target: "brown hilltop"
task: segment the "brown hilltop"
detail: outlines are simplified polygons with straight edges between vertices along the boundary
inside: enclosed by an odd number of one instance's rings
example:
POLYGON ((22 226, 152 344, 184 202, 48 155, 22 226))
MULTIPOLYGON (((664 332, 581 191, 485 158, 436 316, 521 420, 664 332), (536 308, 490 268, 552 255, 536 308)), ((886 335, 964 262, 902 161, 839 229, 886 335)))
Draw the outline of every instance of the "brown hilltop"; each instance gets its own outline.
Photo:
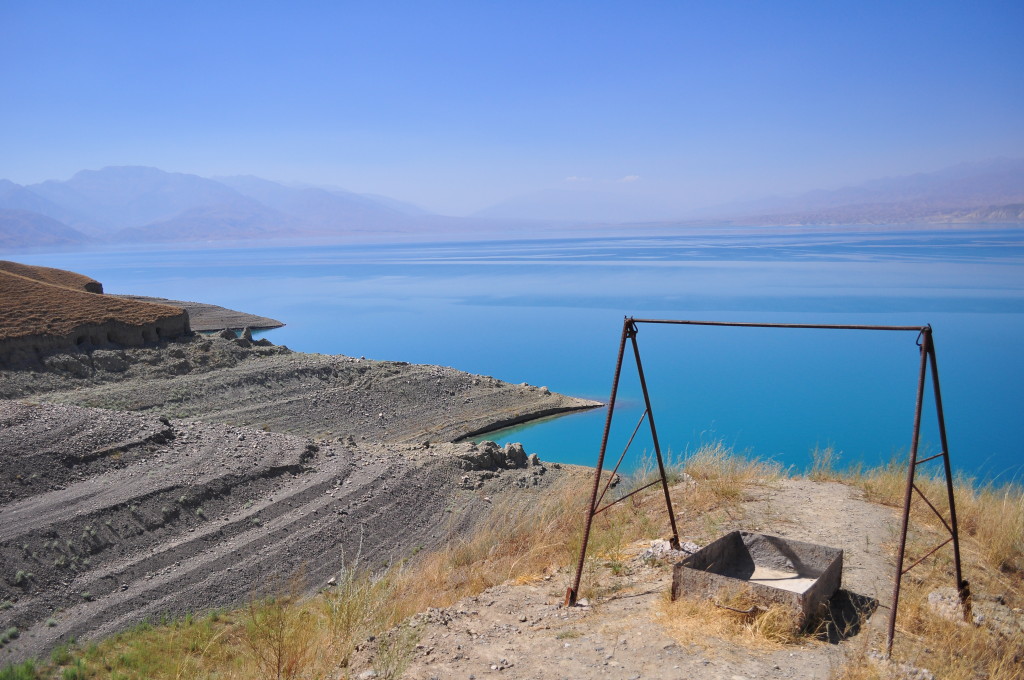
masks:
POLYGON ((188 313, 179 308, 112 297, 91 290, 102 290, 101 284, 77 273, 41 267, 34 267, 4 261, 0 265, 0 364, 17 364, 35 361, 49 352, 77 347, 84 348, 111 345, 136 346, 190 333, 188 313))
POLYGON ((70 271, 47 267, 27 265, 15 262, 0 260, 0 272, 10 273, 44 283, 80 290, 85 292, 103 294, 103 288, 101 283, 87 276, 70 271))

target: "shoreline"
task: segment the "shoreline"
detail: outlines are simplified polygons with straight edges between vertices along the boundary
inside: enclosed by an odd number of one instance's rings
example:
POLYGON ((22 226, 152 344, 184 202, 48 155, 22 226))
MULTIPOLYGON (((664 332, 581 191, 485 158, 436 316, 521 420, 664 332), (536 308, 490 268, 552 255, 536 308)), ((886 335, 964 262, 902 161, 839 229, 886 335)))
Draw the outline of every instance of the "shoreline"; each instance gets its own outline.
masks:
POLYGON ((174 300, 157 297, 123 294, 111 294, 112 297, 182 308, 188 313, 191 330, 199 332, 214 332, 224 330, 233 330, 240 331, 246 328, 253 330, 266 330, 283 327, 286 323, 270 318, 246 313, 207 303, 174 300))
POLYGON ((469 433, 492 431, 501 423, 596 407, 597 403, 444 367, 299 353, 269 343, 195 335, 147 347, 104 349, 50 355, 32 369, 0 370, 0 453, 5 471, 0 480, 0 601, 10 603, 0 614, 3 630, 14 626, 22 633, 0 649, 0 666, 44 655, 67 640, 106 637, 146 619, 236 605, 302 570, 309 593, 323 587, 344 565, 362 559, 373 570, 472 530, 497 496, 526 488, 545 489, 572 472, 571 467, 544 463, 518 446, 463 441, 469 433))

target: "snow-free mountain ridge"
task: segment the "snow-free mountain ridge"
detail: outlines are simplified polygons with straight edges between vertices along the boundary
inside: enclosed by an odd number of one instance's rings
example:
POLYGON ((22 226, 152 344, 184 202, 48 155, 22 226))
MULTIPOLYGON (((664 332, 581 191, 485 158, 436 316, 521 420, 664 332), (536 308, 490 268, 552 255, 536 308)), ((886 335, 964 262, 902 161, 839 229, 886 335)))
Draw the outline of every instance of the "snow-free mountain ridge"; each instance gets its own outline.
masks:
POLYGON ((52 180, 25 186, 0 178, 0 248, 75 247, 98 242, 131 243, 313 238, 333 240, 435 239, 440 236, 464 238, 531 237, 553 235, 561 230, 602 229, 634 230, 641 221, 646 228, 726 224, 759 225, 944 224, 1024 223, 1024 159, 1001 159, 957 165, 935 172, 875 180, 851 187, 719 206, 712 209, 674 214, 668 199, 632 198, 623 189, 547 191, 508 200, 467 218, 434 215, 396 199, 328 187, 292 186, 252 176, 205 177, 138 166, 120 166, 79 172, 66 181, 52 180))

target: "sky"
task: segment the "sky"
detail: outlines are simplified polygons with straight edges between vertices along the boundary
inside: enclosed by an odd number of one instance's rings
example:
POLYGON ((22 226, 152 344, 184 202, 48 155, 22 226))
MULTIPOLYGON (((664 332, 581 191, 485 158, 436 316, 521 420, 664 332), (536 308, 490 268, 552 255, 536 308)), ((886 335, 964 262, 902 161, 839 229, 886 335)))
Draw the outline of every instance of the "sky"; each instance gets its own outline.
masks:
POLYGON ((686 208, 845 185, 998 157, 1024 157, 1024 3, 986 1, 686 2, 521 1, 513 2, 310 2, 0 0, 0 176, 23 185, 111 165, 144 165, 207 176, 249 174, 280 181, 335 186, 407 200, 442 214, 467 215, 513 197, 554 190, 609 192, 686 208))

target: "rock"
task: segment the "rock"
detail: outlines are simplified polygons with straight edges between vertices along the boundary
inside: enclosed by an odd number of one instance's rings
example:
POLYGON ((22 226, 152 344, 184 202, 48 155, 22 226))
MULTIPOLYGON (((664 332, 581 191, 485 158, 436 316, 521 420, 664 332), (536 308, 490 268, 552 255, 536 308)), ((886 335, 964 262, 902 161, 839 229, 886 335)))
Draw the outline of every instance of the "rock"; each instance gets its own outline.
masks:
POLYGON ((507 444, 504 448, 504 467, 513 468, 520 468, 527 466, 527 457, 524 449, 521 443, 516 442, 507 444))
POLYGON ((253 339, 252 332, 249 327, 245 327, 242 331, 241 338, 247 340, 251 342, 253 339))
POLYGON ((682 559, 696 552, 701 548, 692 542, 684 542, 680 544, 681 550, 674 550, 667 539, 657 539, 652 541, 651 545, 640 553, 636 559, 643 561, 653 559, 666 559, 675 560, 682 559))
POLYGON ((235 340, 237 336, 233 330, 228 329, 224 329, 215 336, 224 339, 231 340, 235 340))
POLYGON ((128 362, 116 351, 104 350, 97 350, 92 353, 92 360, 95 367, 101 370, 120 373, 126 371, 129 366, 128 362))
MULTIPOLYGON (((977 594, 971 598, 972 623, 978 626, 983 626, 997 634, 1010 637, 1024 632, 1024 615, 1003 604, 999 595, 987 597, 977 594)), ((928 605, 936 614, 951 621, 964 623, 962 606, 957 591, 952 587, 943 587, 929 593, 928 605)))

